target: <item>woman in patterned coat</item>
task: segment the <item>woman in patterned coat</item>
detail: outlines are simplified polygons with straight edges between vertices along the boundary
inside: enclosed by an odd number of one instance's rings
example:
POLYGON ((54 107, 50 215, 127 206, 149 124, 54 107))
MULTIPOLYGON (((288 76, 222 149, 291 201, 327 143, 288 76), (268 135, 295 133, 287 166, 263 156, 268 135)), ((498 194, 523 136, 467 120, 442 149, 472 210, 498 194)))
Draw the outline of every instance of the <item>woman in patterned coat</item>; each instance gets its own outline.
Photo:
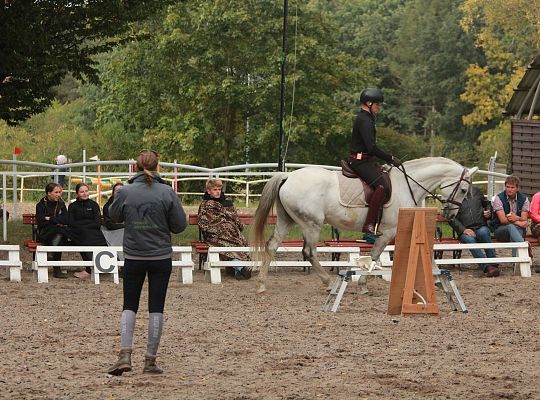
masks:
MULTIPOLYGON (((242 233, 243 225, 240 220, 231 200, 227 199, 222 192, 223 182, 218 179, 209 179, 206 184, 206 192, 203 196, 203 200, 199 207, 198 214, 198 225, 203 235, 204 241, 211 246, 224 247, 247 247, 248 243, 242 233)), ((236 279, 249 279, 252 275, 246 267, 234 267, 234 272, 236 279)), ((239 252, 222 253, 227 259, 248 261, 249 257, 247 253, 239 252)))

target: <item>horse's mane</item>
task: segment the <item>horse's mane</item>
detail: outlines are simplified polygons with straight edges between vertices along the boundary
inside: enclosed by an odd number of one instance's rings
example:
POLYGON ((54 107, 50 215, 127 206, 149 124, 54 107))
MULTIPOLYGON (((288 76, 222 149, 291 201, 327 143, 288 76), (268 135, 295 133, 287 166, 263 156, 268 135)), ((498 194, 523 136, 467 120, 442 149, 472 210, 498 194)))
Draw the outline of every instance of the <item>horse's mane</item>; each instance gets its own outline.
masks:
POLYGON ((408 167, 413 167, 418 165, 429 164, 435 165, 442 164, 446 164, 449 162, 459 166, 459 163, 456 162, 450 159, 443 157, 422 157, 424 158, 415 159, 407 161, 404 162, 405 166, 408 167))

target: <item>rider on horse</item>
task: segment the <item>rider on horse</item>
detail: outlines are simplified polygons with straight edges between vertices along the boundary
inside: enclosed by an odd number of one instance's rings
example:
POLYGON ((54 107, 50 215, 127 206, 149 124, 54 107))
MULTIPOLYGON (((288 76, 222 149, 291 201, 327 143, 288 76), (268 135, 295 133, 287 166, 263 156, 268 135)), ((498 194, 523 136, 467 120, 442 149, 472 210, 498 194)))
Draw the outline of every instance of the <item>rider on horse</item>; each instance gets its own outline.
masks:
POLYGON ((358 176, 374 189, 369 205, 367 217, 362 230, 367 233, 376 234, 375 225, 382 206, 390 197, 391 189, 382 176, 383 173, 380 166, 376 161, 375 157, 397 166, 401 166, 401 161, 397 158, 379 148, 376 144, 376 137, 375 120, 381 104, 384 104, 384 98, 382 92, 376 88, 368 88, 363 90, 360 97, 361 109, 357 115, 353 126, 351 139, 350 152, 348 159, 349 166, 355 171, 358 176))

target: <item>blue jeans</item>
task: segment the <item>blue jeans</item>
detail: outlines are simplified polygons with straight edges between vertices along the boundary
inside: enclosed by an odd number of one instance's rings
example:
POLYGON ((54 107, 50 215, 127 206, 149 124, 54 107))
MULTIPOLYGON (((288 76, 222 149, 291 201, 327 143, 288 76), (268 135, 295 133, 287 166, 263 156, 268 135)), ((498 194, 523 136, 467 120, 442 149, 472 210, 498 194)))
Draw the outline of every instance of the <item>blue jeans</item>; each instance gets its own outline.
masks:
MULTIPOLYGON (((495 232, 495 237, 498 241, 505 242, 523 242, 526 230, 513 224, 508 224, 506 225, 502 225, 497 228, 495 232)), ((512 249, 512 256, 516 257, 517 253, 517 249, 512 249)))
MULTIPOLYGON (((476 230, 475 229, 476 238, 465 234, 461 234, 459 238, 462 243, 470 244, 479 243, 491 243, 491 231, 487 226, 483 226, 476 230)), ((482 249, 470 249, 471 254, 475 258, 496 258, 496 253, 494 249, 485 249, 485 257, 482 249)), ((485 271, 489 264, 478 265, 480 266, 478 267, 485 271)))

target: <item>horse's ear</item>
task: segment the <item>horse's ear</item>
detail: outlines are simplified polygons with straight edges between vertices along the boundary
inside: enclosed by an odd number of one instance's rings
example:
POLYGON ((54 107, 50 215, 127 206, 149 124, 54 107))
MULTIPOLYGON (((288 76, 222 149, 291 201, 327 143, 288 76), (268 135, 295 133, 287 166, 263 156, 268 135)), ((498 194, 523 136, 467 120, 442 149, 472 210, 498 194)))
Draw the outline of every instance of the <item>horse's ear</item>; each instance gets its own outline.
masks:
POLYGON ((469 176, 471 177, 480 169, 477 167, 472 167, 474 168, 470 168, 469 171, 469 176))

